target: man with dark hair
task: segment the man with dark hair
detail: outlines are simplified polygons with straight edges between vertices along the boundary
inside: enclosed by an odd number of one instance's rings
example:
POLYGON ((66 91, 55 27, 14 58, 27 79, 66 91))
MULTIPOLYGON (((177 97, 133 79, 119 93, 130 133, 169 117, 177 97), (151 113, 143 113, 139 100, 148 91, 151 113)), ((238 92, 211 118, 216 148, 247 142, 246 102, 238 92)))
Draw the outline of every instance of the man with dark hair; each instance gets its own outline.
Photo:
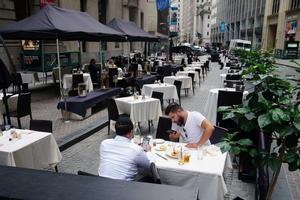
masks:
POLYGON ((196 148, 201 145, 209 145, 210 143, 209 139, 212 134, 214 130, 213 126, 203 115, 198 112, 184 110, 181 106, 176 103, 172 103, 168 105, 164 113, 171 118, 172 122, 172 129, 174 132, 169 135, 170 140, 177 141, 180 137, 185 142, 189 144, 185 145, 190 148, 196 148))
POLYGON ((115 125, 116 132, 117 136, 113 139, 107 139, 102 142, 100 146, 100 158, 99 171, 98 169, 99 176, 115 179, 130 181, 134 180, 134 179, 138 172, 138 168, 143 168, 149 171, 151 163, 150 159, 151 157, 150 147, 147 153, 143 151, 142 147, 138 146, 130 141, 133 137, 133 124, 129 117, 120 117, 117 121, 115 125))

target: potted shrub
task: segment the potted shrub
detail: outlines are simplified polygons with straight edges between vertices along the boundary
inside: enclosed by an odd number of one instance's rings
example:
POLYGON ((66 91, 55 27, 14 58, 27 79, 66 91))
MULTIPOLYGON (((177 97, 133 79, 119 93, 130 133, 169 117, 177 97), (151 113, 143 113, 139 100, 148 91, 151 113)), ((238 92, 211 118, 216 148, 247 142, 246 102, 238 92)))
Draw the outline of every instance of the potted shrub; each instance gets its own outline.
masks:
POLYGON ((235 154, 239 154, 243 151, 248 153, 252 157, 252 161, 255 166, 268 166, 272 171, 272 176, 265 199, 270 199, 276 183, 282 164, 287 163, 290 171, 300 169, 300 145, 299 141, 300 133, 300 111, 298 103, 295 98, 298 88, 292 81, 277 75, 274 71, 276 67, 274 64, 274 59, 269 52, 261 51, 246 52, 241 50, 235 52, 244 66, 246 66, 242 73, 243 77, 253 84, 254 90, 247 95, 246 101, 243 105, 232 107, 221 107, 217 110, 223 113, 223 119, 233 119, 237 121, 239 131, 235 132, 232 131, 225 136, 221 144, 222 151, 229 151, 235 154), (258 131, 262 132, 268 142, 266 151, 253 146, 253 141, 246 138, 241 139, 236 135, 242 133, 253 134, 258 131))

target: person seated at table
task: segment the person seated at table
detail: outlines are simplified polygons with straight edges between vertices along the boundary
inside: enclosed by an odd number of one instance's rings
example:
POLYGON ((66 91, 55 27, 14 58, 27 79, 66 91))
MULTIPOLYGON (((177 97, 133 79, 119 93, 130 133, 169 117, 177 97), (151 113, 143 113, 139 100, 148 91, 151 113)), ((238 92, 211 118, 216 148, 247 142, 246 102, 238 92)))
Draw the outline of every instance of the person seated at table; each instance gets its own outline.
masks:
POLYGON ((179 137, 185 142, 189 144, 185 145, 190 148, 196 148, 201 145, 210 145, 209 139, 212 134, 214 130, 213 126, 201 113, 194 111, 188 111, 183 109, 179 104, 175 103, 170 103, 165 110, 165 114, 171 118, 172 122, 172 129, 174 132, 169 135, 170 141, 178 141, 179 137))
POLYGON ((117 121, 115 125, 116 137, 112 139, 107 139, 103 141, 100 145, 100 158, 99 171, 98 169, 99 176, 115 179, 130 181, 134 180, 134 179, 138 172, 138 168, 142 168, 146 170, 146 171, 150 171, 150 167, 152 159, 150 150, 152 149, 148 144, 147 153, 141 147, 136 144, 132 143, 131 140, 133 137, 133 124, 129 117, 120 117, 117 121))
POLYGON ((117 67, 114 63, 113 59, 109 59, 108 63, 106 64, 108 68, 117 68, 117 67))

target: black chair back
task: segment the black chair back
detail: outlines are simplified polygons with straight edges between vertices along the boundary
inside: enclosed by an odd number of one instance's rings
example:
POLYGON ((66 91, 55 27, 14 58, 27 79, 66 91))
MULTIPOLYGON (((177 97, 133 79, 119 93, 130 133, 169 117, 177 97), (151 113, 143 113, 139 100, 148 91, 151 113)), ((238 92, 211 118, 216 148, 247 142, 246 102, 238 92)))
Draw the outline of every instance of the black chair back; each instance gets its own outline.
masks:
MULTIPOLYGON (((238 105, 242 104, 243 96, 243 92, 237 91, 229 91, 219 90, 218 95, 218 100, 217 107, 224 106, 229 106, 238 105)), ((236 123, 232 120, 223 120, 222 117, 222 113, 217 112, 217 125, 226 128, 232 128, 236 127, 236 123)))
POLYGON ((31 93, 20 93, 18 97, 17 106, 17 117, 19 118, 24 116, 31 115, 31 93))
POLYGON ((161 116, 160 118, 159 116, 159 118, 156 134, 156 138, 160 138, 168 141, 170 140, 169 137, 168 133, 166 132, 169 130, 171 130, 172 126, 172 122, 170 118, 161 116))
POLYGON ((159 99, 161 103, 161 108, 163 105, 163 93, 161 92, 154 91, 153 90, 152 95, 151 97, 154 98, 159 99))
POLYGON ((30 120, 30 128, 28 129, 32 130, 44 132, 48 132, 52 133, 53 131, 52 125, 52 121, 48 120, 30 120))
POLYGON ((181 94, 180 96, 181 92, 182 82, 177 80, 176 81, 175 79, 174 84, 176 88, 179 100, 179 104, 181 105, 181 94))
POLYGON ((108 110, 108 114, 109 120, 112 120, 117 121, 119 117, 119 114, 117 106, 115 100, 111 98, 108 98, 106 101, 107 106, 108 110))
POLYGON ((226 76, 226 80, 241 80, 241 75, 239 74, 227 74, 226 76))
POLYGON ((236 86, 239 86, 244 85, 243 81, 241 80, 224 80, 224 87, 231 88, 236 88, 236 86))
POLYGON ((22 89, 21 87, 23 83, 21 74, 19 73, 13 73, 11 74, 13 86, 13 93, 20 93, 22 89))
POLYGON ((78 88, 78 84, 80 83, 84 83, 84 81, 83 74, 72 74, 72 86, 73 90, 77 90, 78 88))
POLYGON ((118 76, 118 69, 116 68, 109 68, 109 87, 113 87, 114 86, 113 79, 114 76, 118 76))
POLYGON ((196 78, 194 76, 196 75, 193 73, 188 73, 188 76, 191 77, 192 81, 193 93, 194 96, 194 90, 195 84, 194 86, 195 82, 194 79, 196 78))
POLYGON ((223 137, 228 131, 227 129, 221 127, 215 126, 214 127, 214 131, 209 140, 210 140, 211 144, 216 144, 220 142, 221 142, 221 140, 223 137))

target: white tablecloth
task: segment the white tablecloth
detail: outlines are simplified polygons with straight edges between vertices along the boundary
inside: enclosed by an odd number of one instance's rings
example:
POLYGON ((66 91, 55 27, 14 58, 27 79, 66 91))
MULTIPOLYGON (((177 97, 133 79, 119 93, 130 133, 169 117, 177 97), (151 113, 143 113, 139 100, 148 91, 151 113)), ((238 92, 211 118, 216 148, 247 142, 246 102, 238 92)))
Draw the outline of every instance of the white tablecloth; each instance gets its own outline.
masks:
POLYGON ((34 77, 34 73, 36 73, 37 75, 38 77, 38 75, 37 72, 22 72, 21 75, 23 84, 24 83, 29 83, 27 84, 33 83, 35 86, 36 81, 34 77))
MULTIPOLYGON (((163 159, 155 154, 155 163, 159 173, 161 180, 163 184, 175 185, 189 188, 194 190, 198 195, 198 199, 221 200, 227 192, 227 188, 223 177, 223 173, 226 168, 224 167, 232 168, 231 162, 229 157, 226 152, 222 154, 220 151, 216 151, 216 154, 213 156, 209 154, 204 155, 202 160, 198 159, 197 150, 195 149, 188 149, 191 155, 189 163, 182 165, 178 165, 178 160, 167 156, 165 152, 157 151, 153 147, 155 153, 157 153, 167 158, 167 160, 163 159)), ((180 143, 176 143, 180 145, 185 145, 180 143)))
POLYGON ((29 130, 25 130, 15 129, 17 133, 21 133, 21 139, 14 139, 11 141, 9 141, 10 135, 11 130, 3 132, 3 136, 0 136, 0 164, 3 165, 21 167, 37 169, 43 169, 56 166, 61 160, 62 156, 56 142, 52 134, 50 133, 33 131, 29 130))
POLYGON ((163 81, 165 82, 163 83, 174 84, 174 81, 177 80, 182 82, 182 84, 181 88, 184 89, 192 89, 192 81, 191 77, 185 76, 168 76, 164 77, 163 81))
MULTIPOLYGON (((18 98, 18 94, 16 94, 14 95, 9 97, 8 99, 8 103, 9 111, 12 112, 17 110, 17 104, 18 98)), ((5 106, 2 99, 3 99, 3 93, 0 93, 0 113, 2 114, 6 113, 5 108, 5 106)), ((9 93, 7 94, 5 95, 12 95, 9 93)))
MULTIPOLYGON (((89 92, 93 91, 93 86, 90 75, 89 73, 84 73, 83 75, 85 85, 86 83, 86 88, 88 91, 89 92)), ((68 88, 72 88, 72 74, 65 74, 63 78, 63 88, 67 89, 68 88)))
POLYGON ((144 84, 142 89, 142 93, 143 93, 147 96, 151 97, 152 96, 152 92, 155 91, 163 93, 163 99, 173 99, 178 100, 178 96, 176 88, 173 84, 163 83, 159 84, 144 84))
POLYGON ((189 73, 193 73, 194 75, 194 81, 198 83, 199 83, 199 76, 198 72, 194 71, 180 71, 176 73, 176 76, 188 76, 189 73))
POLYGON ((162 114, 160 100, 148 97, 146 97, 143 101, 142 96, 138 96, 139 99, 134 99, 134 96, 129 96, 131 97, 116 98, 115 101, 117 105, 119 113, 123 113, 130 114, 130 117, 133 123, 141 122, 144 121, 153 120, 157 121, 162 114))
MULTIPOLYGON (((216 89, 211 89, 209 92, 205 107, 204 108, 204 116, 214 125, 216 125, 217 110, 218 96, 218 91, 220 90, 235 91, 235 89, 233 88, 214 88, 216 89)), ((248 93, 248 91, 244 91, 243 96, 244 99, 248 93)))

